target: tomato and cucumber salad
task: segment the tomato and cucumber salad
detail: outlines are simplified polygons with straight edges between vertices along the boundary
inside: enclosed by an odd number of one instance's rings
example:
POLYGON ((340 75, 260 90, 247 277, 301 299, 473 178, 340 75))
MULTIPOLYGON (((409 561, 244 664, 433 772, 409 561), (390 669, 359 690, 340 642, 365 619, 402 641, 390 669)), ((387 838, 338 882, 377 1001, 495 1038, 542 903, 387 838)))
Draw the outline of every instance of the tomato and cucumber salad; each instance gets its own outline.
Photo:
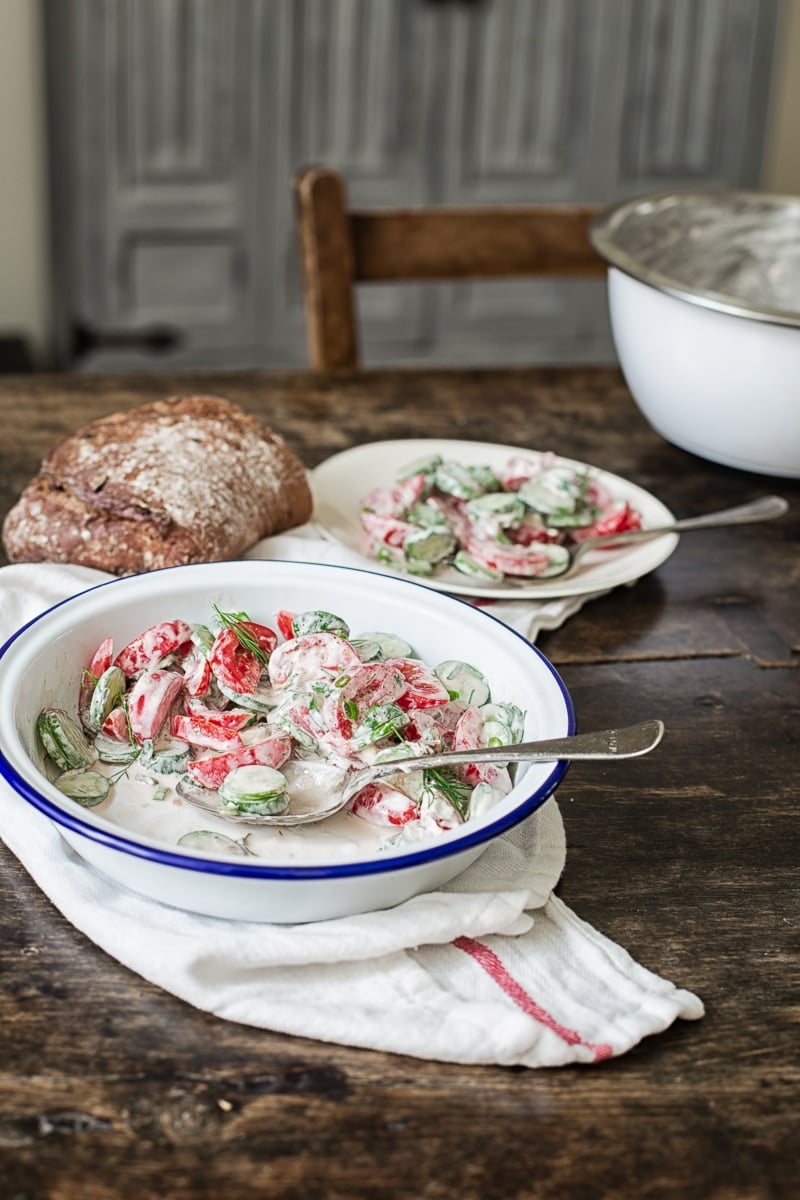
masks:
POLYGON ((615 499, 599 476, 588 467, 577 467, 549 453, 513 455, 499 471, 485 465, 467 465, 435 455, 406 466, 392 485, 374 488, 361 499, 360 518, 366 537, 366 554, 396 570, 419 576, 430 576, 446 565, 476 579, 496 583, 508 576, 530 578, 562 574, 569 561, 568 546, 589 537, 640 529, 642 516, 627 501, 615 499))
MULTIPOLYGON (((455 659, 427 665, 404 639, 385 631, 353 632, 342 616, 320 609, 298 612, 280 609, 269 626, 253 620, 244 612, 224 612, 215 606, 206 625, 171 618, 145 629, 119 650, 105 637, 82 672, 74 713, 50 706, 38 714, 38 734, 60 790, 87 808, 101 804, 112 792, 114 780, 134 768, 163 793, 165 781, 180 776, 216 795, 221 813, 253 815, 284 813, 290 806, 290 789, 285 770, 290 762, 332 764, 347 772, 369 763, 449 750, 511 744, 523 738, 524 713, 509 700, 492 696, 488 679, 475 665, 455 659)), ((374 824, 433 832, 455 827, 495 803, 512 788, 508 768, 493 763, 399 773, 366 786, 350 800, 350 813, 374 824)))

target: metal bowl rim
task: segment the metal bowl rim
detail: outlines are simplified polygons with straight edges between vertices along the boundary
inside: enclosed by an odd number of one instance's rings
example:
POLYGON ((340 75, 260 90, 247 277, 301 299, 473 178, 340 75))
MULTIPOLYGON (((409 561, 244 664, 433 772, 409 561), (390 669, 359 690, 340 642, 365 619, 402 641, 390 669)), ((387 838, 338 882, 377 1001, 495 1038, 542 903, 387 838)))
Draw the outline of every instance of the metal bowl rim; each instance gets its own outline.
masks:
POLYGON ((595 250, 612 266, 634 279, 671 296, 710 310, 768 324, 800 328, 800 312, 751 303, 720 292, 693 287, 669 275, 645 265, 618 243, 617 237, 625 221, 644 205, 652 207, 675 201, 691 203, 723 199, 756 200, 763 205, 778 207, 796 206, 800 211, 800 197, 752 190, 712 189, 700 191, 672 191, 641 196, 616 204, 598 215, 591 224, 590 237, 595 250))

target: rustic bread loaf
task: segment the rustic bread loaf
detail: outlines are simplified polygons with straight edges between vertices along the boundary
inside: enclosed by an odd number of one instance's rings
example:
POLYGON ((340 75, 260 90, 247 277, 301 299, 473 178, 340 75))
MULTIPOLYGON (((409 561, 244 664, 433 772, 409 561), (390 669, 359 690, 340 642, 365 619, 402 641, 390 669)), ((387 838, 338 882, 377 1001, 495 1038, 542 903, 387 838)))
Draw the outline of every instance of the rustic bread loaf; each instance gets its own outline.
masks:
POLYGON ((9 560, 67 562, 98 568, 121 576, 173 565, 235 558, 261 538, 303 523, 311 515, 312 499, 303 465, 280 437, 237 406, 216 396, 177 396, 94 421, 55 446, 3 524, 3 543, 9 560))

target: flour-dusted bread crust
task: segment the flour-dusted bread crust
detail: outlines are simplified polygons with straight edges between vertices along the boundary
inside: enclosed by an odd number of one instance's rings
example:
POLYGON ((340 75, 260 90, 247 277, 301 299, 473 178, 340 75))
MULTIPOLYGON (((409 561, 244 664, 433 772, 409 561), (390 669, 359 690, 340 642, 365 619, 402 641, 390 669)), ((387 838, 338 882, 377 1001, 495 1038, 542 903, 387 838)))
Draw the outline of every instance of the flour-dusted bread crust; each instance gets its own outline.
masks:
POLYGON ((304 467, 280 437, 236 405, 216 396, 177 396, 94 421, 55 446, 3 524, 3 543, 9 560, 67 562, 98 568, 121 576, 172 565, 235 558, 261 538, 305 522, 311 514, 312 499, 304 467))

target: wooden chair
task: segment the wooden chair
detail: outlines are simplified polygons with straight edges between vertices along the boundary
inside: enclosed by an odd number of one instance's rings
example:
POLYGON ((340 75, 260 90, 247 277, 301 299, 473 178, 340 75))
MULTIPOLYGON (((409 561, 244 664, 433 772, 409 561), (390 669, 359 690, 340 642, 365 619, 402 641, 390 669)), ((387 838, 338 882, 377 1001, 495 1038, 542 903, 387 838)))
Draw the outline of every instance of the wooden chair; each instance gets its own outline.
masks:
POLYGON ((604 275, 606 267, 592 247, 587 233, 591 220, 601 210, 599 206, 575 205, 519 207, 382 209, 349 212, 344 180, 337 171, 314 165, 298 171, 294 183, 298 240, 303 280, 309 352, 312 367, 324 371, 355 371, 361 362, 354 285, 367 282, 443 280, 531 276, 576 277, 604 275))

